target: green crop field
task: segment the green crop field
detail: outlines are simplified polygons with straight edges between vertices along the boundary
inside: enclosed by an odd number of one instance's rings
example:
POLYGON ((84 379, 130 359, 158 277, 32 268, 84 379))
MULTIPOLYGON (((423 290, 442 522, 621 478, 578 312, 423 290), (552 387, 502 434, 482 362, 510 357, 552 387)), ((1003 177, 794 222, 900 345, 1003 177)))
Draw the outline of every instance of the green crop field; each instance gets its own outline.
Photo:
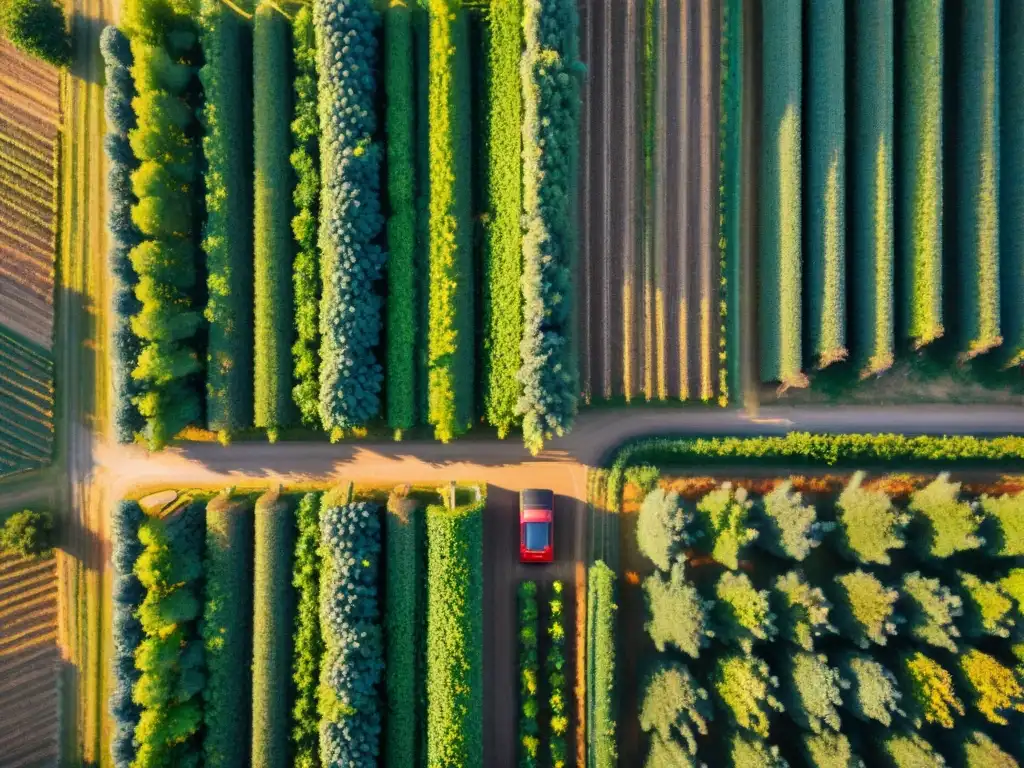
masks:
POLYGON ((48 464, 52 458, 54 439, 54 402, 53 361, 48 353, 11 332, 0 328, 0 431, 0 475, 32 469, 48 464))

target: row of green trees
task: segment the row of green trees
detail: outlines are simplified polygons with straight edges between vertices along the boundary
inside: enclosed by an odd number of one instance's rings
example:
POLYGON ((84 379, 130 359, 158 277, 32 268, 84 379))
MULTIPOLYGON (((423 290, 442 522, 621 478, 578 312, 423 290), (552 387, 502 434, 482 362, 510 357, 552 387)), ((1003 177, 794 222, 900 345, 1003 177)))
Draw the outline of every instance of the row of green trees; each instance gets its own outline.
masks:
POLYGON ((615 572, 602 561, 597 561, 588 569, 587 582, 587 684, 586 729, 588 742, 587 753, 588 766, 592 768, 614 768, 618 763, 617 731, 618 695, 616 684, 616 650, 617 640, 616 627, 617 601, 615 572))
POLYGON ((139 678, 139 671, 135 665, 135 655, 143 639, 142 627, 137 614, 146 593, 133 569, 143 549, 137 532, 146 517, 137 502, 121 501, 114 507, 111 519, 113 546, 112 561, 114 572, 112 592, 113 668, 113 684, 109 705, 113 726, 111 742, 111 754, 115 768, 130 768, 135 758, 135 732, 142 710, 133 698, 134 688, 139 678))
POLYGON ((311 491, 302 497, 296 512, 297 531, 293 569, 292 585, 295 590, 296 612, 293 645, 292 678, 295 694, 292 716, 291 738, 295 768, 316 768, 320 767, 318 698, 320 669, 324 648, 319 612, 321 569, 322 563, 320 523, 321 495, 311 491))

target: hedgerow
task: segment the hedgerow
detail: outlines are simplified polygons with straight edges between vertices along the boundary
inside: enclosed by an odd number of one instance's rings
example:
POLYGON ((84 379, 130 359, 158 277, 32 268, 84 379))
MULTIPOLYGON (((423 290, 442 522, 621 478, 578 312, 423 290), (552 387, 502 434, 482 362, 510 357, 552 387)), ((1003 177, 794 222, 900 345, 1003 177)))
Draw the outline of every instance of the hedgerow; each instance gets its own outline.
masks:
POLYGON ((500 437, 505 437, 518 419, 516 408, 521 388, 517 375, 521 364, 520 347, 523 333, 522 248, 521 214, 522 210, 522 138, 523 112, 520 64, 523 48, 523 0, 509 0, 490 4, 487 44, 487 78, 488 110, 486 120, 487 164, 486 194, 488 216, 483 254, 483 382, 485 410, 488 423, 497 428, 500 437))
POLYGON ((427 712, 426 763, 432 766, 464 766, 472 768, 483 765, 482 728, 482 518, 484 503, 480 501, 454 510, 432 505, 427 510, 427 712))
POLYGON ((303 496, 296 510, 297 530, 293 566, 292 586, 295 590, 296 614, 293 639, 292 680, 295 692, 291 735, 293 762, 295 768, 320 768, 318 697, 320 664, 323 654, 323 640, 320 627, 319 607, 321 567, 320 493, 310 492, 303 496))
POLYGON ((290 703, 289 675, 292 651, 291 643, 293 598, 291 584, 294 520, 289 505, 277 491, 268 491, 257 501, 255 509, 255 525, 252 690, 252 764, 272 768, 285 768, 289 759, 288 734, 290 703))
POLYGON ((518 377, 523 390, 516 409, 523 417, 523 436, 526 447, 536 456, 546 440, 568 433, 577 410, 578 372, 571 339, 573 318, 573 286, 571 268, 575 259, 574 211, 576 179, 575 147, 578 135, 582 66, 578 60, 578 11, 573 0, 524 0, 523 30, 525 45, 521 68, 523 101, 523 268, 522 283, 523 306, 522 365, 518 377))
POLYGON ((1024 220, 1024 136, 1014 128, 1024 122, 1024 4, 1009 2, 1000 6, 1000 83, 999 95, 1000 131, 999 250, 1000 254, 1001 326, 1005 349, 1005 365, 1016 366, 1024 363, 1024 303, 1020 299, 1024 294, 1024 240, 1016 236, 1015 223, 1024 220))
POLYGON ((567 660, 565 655, 566 633, 566 620, 564 610, 563 583, 557 580, 552 583, 552 596, 548 603, 549 613, 549 622, 547 630, 549 646, 545 662, 549 692, 548 707, 550 715, 549 753, 551 768, 565 768, 568 757, 568 748, 566 734, 569 728, 569 708, 571 704, 571 696, 567 682, 567 660))
POLYGON ((399 435, 416 424, 416 340, 419 294, 417 287, 416 250, 416 183, 414 157, 414 60, 412 42, 411 12, 407 0, 389 0, 384 15, 387 158, 387 189, 390 214, 387 224, 389 256, 387 273, 388 285, 387 316, 387 424, 399 435))
MULTIPOLYGON (((134 571, 134 566, 143 549, 138 535, 145 516, 138 502, 120 501, 114 508, 111 520, 113 548, 112 561, 114 571, 112 592, 113 610, 113 670, 114 678, 110 701, 110 711, 113 721, 113 732, 111 740, 111 754, 115 768, 130 768, 136 753, 134 734, 142 710, 132 699, 133 688, 140 676, 135 664, 135 654, 143 639, 142 626, 136 614, 145 596, 144 589, 134 571)), ((111 35, 105 31, 103 36, 108 39, 111 35)))
POLYGON ((207 684, 203 691, 203 712, 205 728, 203 743, 203 764, 211 768, 244 765, 249 751, 251 642, 252 634, 251 588, 252 544, 253 527, 251 507, 242 500, 231 500, 226 492, 208 503, 206 509, 206 543, 204 565, 203 617, 200 626, 208 673, 207 684))
POLYGON ((802 269, 801 202, 802 60, 801 3, 797 0, 786 0, 775 4, 764 20, 762 64, 763 70, 763 154, 761 170, 760 239, 758 281, 759 288, 760 366, 762 380, 781 383, 782 387, 803 386, 807 380, 802 371, 801 322, 802 269))
POLYGON ((202 576, 203 504, 194 502, 168 520, 149 518, 139 527, 139 539, 143 547, 133 569, 146 595, 137 612, 144 638, 136 651, 135 662, 140 674, 133 689, 133 700, 142 709, 135 732, 136 755, 132 766, 172 766, 198 767, 201 761, 200 734, 203 719, 200 695, 204 687, 204 648, 197 632, 197 621, 201 610, 199 583, 202 576))
POLYGON ((250 91, 247 48, 251 40, 247 24, 234 10, 218 0, 200 0, 198 22, 205 63, 199 72, 205 99, 200 117, 204 130, 202 146, 205 163, 206 222, 203 231, 202 247, 206 255, 207 303, 203 314, 208 323, 206 379, 206 409, 208 427, 227 436, 252 424, 252 381, 253 265, 252 236, 252 160, 244 138, 251 129, 253 111, 250 91))
POLYGON ((537 582, 528 580, 520 583, 518 589, 518 656, 519 678, 518 743, 518 765, 524 768, 531 768, 539 764, 540 730, 538 722, 539 708, 540 667, 538 649, 539 616, 536 596, 537 582))
POLYGON ((131 207, 135 201, 131 185, 131 173, 139 166, 128 140, 129 133, 135 128, 136 120, 131 104, 136 94, 131 74, 133 59, 128 39, 115 26, 107 26, 100 35, 100 47, 105 63, 105 110, 107 133, 103 141, 108 163, 107 187, 108 195, 107 230, 111 239, 108 261, 112 282, 111 320, 112 330, 112 377, 114 433, 119 443, 130 443, 145 424, 134 400, 139 393, 138 384, 131 375, 138 363, 140 342, 131 329, 130 318, 139 311, 140 305, 134 293, 138 278, 129 259, 130 250, 140 242, 141 236, 131 219, 131 207))
POLYGON ((465 431, 473 420, 474 385, 473 290, 473 263, 471 243, 470 87, 468 23, 462 0, 429 0, 429 91, 427 120, 429 127, 429 179, 428 422, 434 426, 437 439, 447 442, 465 431))
POLYGON ((380 21, 374 0, 345 0, 333 6, 321 1, 314 4, 314 24, 316 28, 321 142, 321 201, 319 239, 323 288, 320 310, 321 348, 319 410, 324 428, 336 439, 346 430, 358 427, 378 413, 382 371, 373 353, 380 337, 382 300, 373 290, 387 256, 376 242, 384 224, 380 208, 380 177, 381 147, 375 142, 378 51, 377 31, 380 21))
POLYGON ((289 225, 291 217, 291 176, 289 163, 291 98, 289 20, 272 2, 262 2, 256 10, 253 31, 254 154, 255 160, 254 188, 255 274, 254 425, 266 429, 270 440, 275 442, 279 429, 292 421, 291 393, 292 293, 289 279, 292 274, 292 241, 289 225))
POLYGON ((615 573, 602 561, 597 561, 588 568, 587 630, 586 687, 587 700, 586 717, 587 759, 589 768, 615 768, 618 757, 616 735, 617 703, 616 684, 616 602, 615 573))
POLYGON ((384 667, 383 644, 378 597, 378 573, 381 548, 379 515, 375 504, 355 502, 342 506, 323 509, 320 520, 323 561, 320 608, 321 626, 325 648, 320 674, 320 755, 324 766, 376 766, 381 725, 378 688, 384 667))
POLYGON ((900 216, 897 223, 903 268, 901 301, 906 309, 902 335, 919 348, 944 335, 942 281, 943 239, 943 0, 912 0, 901 9, 899 49, 903 58, 897 74, 900 78, 899 163, 900 216))
POLYGON ((846 22, 845 4, 840 0, 820 0, 807 5, 808 110, 807 131, 808 170, 807 305, 810 350, 816 366, 823 367, 846 358, 846 137, 846 22))
POLYGON ((153 450, 164 447, 180 429, 199 418, 200 402, 194 377, 201 369, 195 336, 203 319, 191 301, 196 288, 195 251, 193 243, 193 186, 197 177, 194 112, 185 97, 195 71, 187 62, 194 54, 195 36, 193 21, 161 0, 133 0, 124 7, 123 27, 130 40, 133 59, 132 73, 137 94, 131 103, 138 123, 129 133, 129 144, 140 165, 132 174, 132 190, 136 200, 130 216, 142 239, 129 253, 132 266, 139 278, 134 290, 141 307, 131 320, 132 331, 140 340, 139 360, 131 376, 141 385, 134 401, 145 420, 145 437, 153 450))
POLYGON ((319 319, 321 288, 320 275, 320 256, 318 248, 320 196, 318 86, 317 57, 312 11, 304 6, 294 18, 292 32, 294 76, 293 118, 291 128, 293 149, 290 157, 295 183, 292 199, 296 212, 291 224, 296 246, 293 268, 294 311, 296 336, 292 349, 294 383, 291 395, 306 426, 319 426, 319 319))
POLYGON ((423 639, 422 622, 424 611, 420 598, 424 572, 423 555, 423 513, 416 502, 394 492, 388 500, 385 542, 386 591, 384 625, 386 648, 385 676, 387 709, 384 749, 384 765, 395 768, 417 762, 423 733, 419 718, 422 675, 418 662, 423 639))

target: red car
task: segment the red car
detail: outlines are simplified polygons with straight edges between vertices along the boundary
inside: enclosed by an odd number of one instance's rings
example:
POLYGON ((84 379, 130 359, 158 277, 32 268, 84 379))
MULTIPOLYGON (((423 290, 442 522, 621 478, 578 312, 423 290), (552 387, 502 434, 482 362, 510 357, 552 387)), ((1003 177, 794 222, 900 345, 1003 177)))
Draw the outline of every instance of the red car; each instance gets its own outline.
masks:
POLYGON ((546 563, 553 561, 553 513, 554 495, 552 491, 529 489, 520 492, 520 558, 523 563, 546 563))

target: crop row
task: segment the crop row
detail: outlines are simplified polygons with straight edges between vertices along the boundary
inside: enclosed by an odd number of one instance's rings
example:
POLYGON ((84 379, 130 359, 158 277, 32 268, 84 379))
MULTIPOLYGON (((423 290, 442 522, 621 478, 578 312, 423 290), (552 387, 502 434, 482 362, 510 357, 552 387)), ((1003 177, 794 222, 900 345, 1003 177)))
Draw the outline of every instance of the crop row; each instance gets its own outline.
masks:
POLYGON ((52 454, 54 436, 53 363, 48 354, 0 327, 0 422, 0 473, 16 472, 41 466, 49 462, 52 454))

